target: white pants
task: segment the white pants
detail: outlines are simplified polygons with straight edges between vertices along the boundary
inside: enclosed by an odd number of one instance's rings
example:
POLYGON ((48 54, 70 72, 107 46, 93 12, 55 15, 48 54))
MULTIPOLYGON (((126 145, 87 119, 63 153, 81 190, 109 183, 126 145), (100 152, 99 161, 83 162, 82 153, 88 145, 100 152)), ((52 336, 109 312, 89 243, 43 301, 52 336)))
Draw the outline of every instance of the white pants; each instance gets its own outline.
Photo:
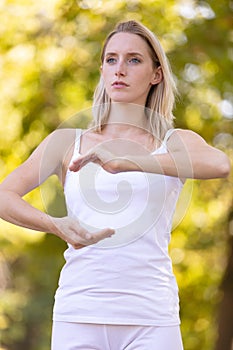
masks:
POLYGON ((51 350, 183 350, 183 348, 179 326, 164 327, 123 325, 109 325, 81 323, 55 322, 53 323, 52 340, 52 345, 51 350))

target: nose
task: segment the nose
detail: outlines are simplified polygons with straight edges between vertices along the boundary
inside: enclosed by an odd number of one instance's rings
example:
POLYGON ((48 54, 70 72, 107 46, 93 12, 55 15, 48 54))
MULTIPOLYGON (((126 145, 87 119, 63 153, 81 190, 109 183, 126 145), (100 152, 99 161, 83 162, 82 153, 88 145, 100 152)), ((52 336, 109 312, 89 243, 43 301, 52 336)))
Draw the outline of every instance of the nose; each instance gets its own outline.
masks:
POLYGON ((125 76, 127 72, 126 71, 126 64, 121 60, 119 60, 116 65, 115 75, 118 77, 123 76, 125 76))

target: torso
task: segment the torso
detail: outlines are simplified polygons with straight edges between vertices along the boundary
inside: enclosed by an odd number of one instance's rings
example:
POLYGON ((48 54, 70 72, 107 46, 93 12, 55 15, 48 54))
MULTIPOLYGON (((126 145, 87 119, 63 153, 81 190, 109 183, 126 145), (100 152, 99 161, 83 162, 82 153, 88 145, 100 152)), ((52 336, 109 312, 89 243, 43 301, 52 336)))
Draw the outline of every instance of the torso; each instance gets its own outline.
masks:
MULTIPOLYGON (((130 154, 145 155, 153 151, 160 146, 160 143, 155 140, 154 139, 149 132, 147 132, 139 128, 135 128, 130 129, 125 133, 113 134, 109 133, 104 130, 100 133, 99 132, 95 132, 89 129, 83 130, 80 142, 80 154, 84 154, 91 150, 99 145, 104 145, 107 149, 111 150, 114 155, 119 156, 123 156, 126 154, 130 154)), ((74 150, 75 134, 72 137, 72 145, 66 155, 63 162, 62 181, 63 184, 74 150)))
MULTIPOLYGON (((168 251, 172 218, 175 207, 182 185, 178 178, 140 172, 110 174, 94 163, 90 163, 76 173, 68 170, 64 190, 68 211, 68 215, 77 219, 82 226, 87 228, 92 232, 105 227, 113 227, 116 231, 115 235, 94 245, 78 250, 69 245, 65 253, 66 263, 62 271, 55 300, 54 319, 58 321, 75 322, 84 322, 110 324, 126 324, 163 326, 179 325, 179 306, 178 291, 168 251)), ((81 152, 78 133, 73 157, 77 157, 81 152)), ((155 154, 167 153, 165 141, 155 154)))

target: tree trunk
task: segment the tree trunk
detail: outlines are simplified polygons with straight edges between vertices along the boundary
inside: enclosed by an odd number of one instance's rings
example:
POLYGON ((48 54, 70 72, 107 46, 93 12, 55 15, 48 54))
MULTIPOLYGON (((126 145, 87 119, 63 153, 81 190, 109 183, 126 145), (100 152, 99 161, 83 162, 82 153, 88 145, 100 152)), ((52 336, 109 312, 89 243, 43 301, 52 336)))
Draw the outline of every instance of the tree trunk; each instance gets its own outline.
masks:
POLYGON ((218 330, 218 337, 216 345, 215 350, 233 350, 233 210, 229 217, 229 235, 230 237, 229 242, 230 252, 226 269, 221 286, 223 293, 223 297, 219 307, 218 330))

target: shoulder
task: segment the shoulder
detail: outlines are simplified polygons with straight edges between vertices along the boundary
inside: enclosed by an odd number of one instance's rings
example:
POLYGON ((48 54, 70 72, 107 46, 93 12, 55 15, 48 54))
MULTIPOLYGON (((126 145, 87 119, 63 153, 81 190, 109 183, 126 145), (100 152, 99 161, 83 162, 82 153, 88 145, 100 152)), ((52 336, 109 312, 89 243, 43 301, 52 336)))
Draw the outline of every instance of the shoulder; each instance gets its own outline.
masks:
POLYGON ((204 140, 199 134, 189 129, 173 128, 175 129, 170 129, 171 131, 171 135, 169 139, 172 137, 174 138, 177 137, 185 139, 195 138, 196 139, 200 139, 204 140))
POLYGON ((64 159, 64 158, 74 147, 75 142, 76 138, 76 129, 70 129, 66 128, 68 129, 57 129, 48 135, 42 142, 35 151, 34 154, 37 155, 41 154, 45 159, 49 159, 52 158, 57 161, 64 159))
POLYGON ((173 129, 167 142, 168 147, 173 149, 180 148, 180 146, 186 147, 190 146, 194 146, 198 144, 206 145, 206 141, 197 133, 191 130, 187 129, 182 129, 176 128, 178 129, 173 129))
POLYGON ((44 150, 44 161, 46 168, 48 163, 53 165, 56 170, 56 172, 59 176, 62 181, 63 177, 63 171, 65 173, 72 157, 75 147, 77 137, 81 134, 81 129, 65 128, 67 129, 58 129, 54 131, 47 137, 47 141, 44 150))
POLYGON ((75 144, 76 136, 79 133, 76 131, 81 129, 70 129, 66 128, 68 129, 57 129, 50 134, 49 134, 45 140, 49 149, 51 148, 52 149, 55 147, 57 151, 65 151, 66 148, 67 150, 67 147, 70 147, 75 144))
POLYGON ((60 140, 60 142, 66 142, 70 140, 75 138, 76 132, 77 129, 71 129, 65 128, 67 129, 57 129, 50 134, 49 134, 48 138, 51 140, 57 141, 60 140))

